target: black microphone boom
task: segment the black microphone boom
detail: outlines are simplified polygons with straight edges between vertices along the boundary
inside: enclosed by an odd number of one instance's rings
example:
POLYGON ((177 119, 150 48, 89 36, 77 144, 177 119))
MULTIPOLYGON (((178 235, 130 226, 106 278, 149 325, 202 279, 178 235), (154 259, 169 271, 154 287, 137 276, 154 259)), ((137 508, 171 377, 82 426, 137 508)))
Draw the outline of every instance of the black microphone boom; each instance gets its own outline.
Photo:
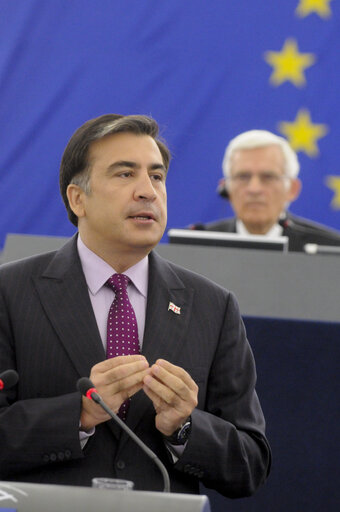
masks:
POLYGON ((135 442, 154 462, 158 467, 162 474, 164 485, 163 492, 170 492, 170 481, 168 473, 164 465, 153 451, 130 429, 107 405, 100 396, 89 378, 83 377, 77 381, 77 387, 81 394, 88 398, 93 400, 103 408, 110 416, 135 442))
POLYGON ((0 390, 11 388, 11 387, 15 386, 18 381, 19 377, 17 372, 14 370, 10 369, 5 371, 0 374, 0 390))

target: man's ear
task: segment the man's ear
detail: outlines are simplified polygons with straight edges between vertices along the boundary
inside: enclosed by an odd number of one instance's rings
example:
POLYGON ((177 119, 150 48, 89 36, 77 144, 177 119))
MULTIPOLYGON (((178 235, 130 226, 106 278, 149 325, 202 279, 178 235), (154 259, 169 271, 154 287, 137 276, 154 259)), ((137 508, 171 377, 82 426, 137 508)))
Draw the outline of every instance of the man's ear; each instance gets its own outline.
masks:
POLYGON ((290 184, 288 192, 288 201, 291 202, 292 202, 297 199, 300 194, 302 187, 302 183, 300 179, 296 178, 295 178, 290 181, 290 184))
POLYGON ((79 218, 83 217, 85 215, 84 200, 85 193, 83 189, 77 185, 73 184, 69 184, 67 188, 66 193, 70 207, 74 214, 79 218))

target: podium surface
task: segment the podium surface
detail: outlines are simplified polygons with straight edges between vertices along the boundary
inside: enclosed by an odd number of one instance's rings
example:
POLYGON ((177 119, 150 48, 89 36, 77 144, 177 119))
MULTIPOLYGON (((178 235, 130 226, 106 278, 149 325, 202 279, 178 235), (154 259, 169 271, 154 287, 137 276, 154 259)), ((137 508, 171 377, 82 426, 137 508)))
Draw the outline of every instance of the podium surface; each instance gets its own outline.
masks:
POLYGON ((35 484, 16 482, 2 482, 0 484, 0 509, 11 510, 23 512, 93 512, 97 510, 101 512, 168 512, 176 510, 183 512, 211 512, 208 497, 184 494, 178 494, 141 491, 124 491, 71 486, 43 484, 35 484))
MULTIPOLYGON (((340 272, 340 255, 308 255, 301 253, 282 253, 258 250, 169 244, 159 244, 155 250, 163 257, 186 268, 205 276, 235 293, 243 316, 273 318, 327 321, 339 322, 340 318, 339 312, 340 294, 339 278, 340 272)), ((8 234, 2 256, 2 263, 57 249, 67 242, 68 238, 8 234)))
POLYGON ((340 291, 339 281, 340 269, 340 255, 307 255, 303 253, 280 253, 271 251, 236 249, 213 247, 174 245, 161 244, 156 249, 159 254, 169 260, 205 276, 235 293, 243 316, 271 318, 293 319, 327 321, 340 321, 339 313, 340 291))

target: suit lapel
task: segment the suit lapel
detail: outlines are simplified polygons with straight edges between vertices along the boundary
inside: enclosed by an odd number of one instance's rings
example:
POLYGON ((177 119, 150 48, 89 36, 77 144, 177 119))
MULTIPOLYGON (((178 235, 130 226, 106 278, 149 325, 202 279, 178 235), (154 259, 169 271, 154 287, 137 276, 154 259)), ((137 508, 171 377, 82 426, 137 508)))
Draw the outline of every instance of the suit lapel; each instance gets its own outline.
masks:
MULTIPOLYGON (((149 257, 149 280, 146 318, 142 352, 151 366, 159 358, 166 359, 174 364, 178 362, 186 337, 186 333, 191 314, 193 295, 193 290, 186 287, 168 263, 155 253, 151 253, 149 257), (169 302, 180 308, 179 315, 169 308, 169 302)), ((154 415, 153 405, 149 398, 143 392, 139 392, 132 399, 127 419, 128 426, 133 430, 147 411, 154 415)), ((121 439, 121 447, 128 438, 124 432, 121 439)))
MULTIPOLYGON (((89 375, 92 367, 106 358, 89 295, 86 281, 82 269, 77 250, 75 235, 61 250, 57 252, 53 259, 41 275, 33 278, 34 283, 45 311, 66 352, 80 377, 89 375)), ((107 425, 116 438, 120 438, 120 427, 113 421, 108 421, 107 425)))
POLYGON ((161 259, 157 254, 150 255, 150 272, 146 318, 146 324, 143 345, 143 352, 150 364, 154 363, 156 359, 161 358, 167 359, 175 364, 182 347, 190 317, 192 304, 193 292, 191 289, 187 289, 166 261, 161 259), (177 314, 173 309, 179 308, 177 314))
POLYGON ((101 342, 84 275, 81 266, 76 247, 76 237, 69 241, 55 256, 43 273, 33 279, 43 307, 53 327, 80 377, 89 375, 92 366, 105 358, 104 350, 101 342))

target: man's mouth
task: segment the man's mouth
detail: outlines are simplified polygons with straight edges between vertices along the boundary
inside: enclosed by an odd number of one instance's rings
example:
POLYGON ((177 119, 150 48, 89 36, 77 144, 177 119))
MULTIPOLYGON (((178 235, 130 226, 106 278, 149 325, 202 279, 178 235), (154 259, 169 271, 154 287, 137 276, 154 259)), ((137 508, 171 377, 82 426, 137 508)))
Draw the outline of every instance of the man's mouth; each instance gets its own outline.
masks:
POLYGON ((135 220, 144 220, 146 221, 151 220, 155 220, 155 219, 154 215, 150 214, 148 214, 140 213, 142 214, 132 215, 128 217, 131 218, 135 220))

